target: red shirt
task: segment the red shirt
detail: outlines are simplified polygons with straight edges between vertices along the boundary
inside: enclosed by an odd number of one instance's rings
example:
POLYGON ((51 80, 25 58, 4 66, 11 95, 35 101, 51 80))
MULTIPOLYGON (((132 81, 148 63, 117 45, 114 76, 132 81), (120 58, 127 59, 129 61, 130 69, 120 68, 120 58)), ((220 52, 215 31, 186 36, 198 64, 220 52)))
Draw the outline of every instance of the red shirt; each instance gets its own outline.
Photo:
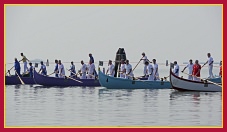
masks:
POLYGON ((222 76, 222 66, 220 66, 220 71, 219 76, 222 76))
POLYGON ((199 77, 200 77, 200 75, 201 65, 197 64, 194 64, 193 67, 192 75, 199 77), (196 74, 197 74, 197 75, 196 76, 196 74))

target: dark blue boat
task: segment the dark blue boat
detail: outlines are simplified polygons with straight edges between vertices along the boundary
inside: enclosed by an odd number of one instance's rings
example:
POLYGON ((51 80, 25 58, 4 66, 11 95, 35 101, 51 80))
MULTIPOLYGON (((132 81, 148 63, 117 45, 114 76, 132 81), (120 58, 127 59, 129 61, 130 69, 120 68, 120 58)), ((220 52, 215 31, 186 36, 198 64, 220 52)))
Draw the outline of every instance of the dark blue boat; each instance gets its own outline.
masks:
MULTIPOLYGON (((5 85, 13 85, 22 84, 18 76, 5 76, 5 85)), ((34 78, 26 77, 21 77, 21 80, 26 84, 30 84, 28 85, 32 84, 36 84, 34 78)))
POLYGON ((98 80, 94 79, 79 79, 75 78, 77 79, 63 78, 59 78, 46 76, 39 74, 35 71, 34 72, 34 78, 36 83, 41 85, 48 86, 61 86, 65 87, 70 86, 100 86, 100 84, 98 80))

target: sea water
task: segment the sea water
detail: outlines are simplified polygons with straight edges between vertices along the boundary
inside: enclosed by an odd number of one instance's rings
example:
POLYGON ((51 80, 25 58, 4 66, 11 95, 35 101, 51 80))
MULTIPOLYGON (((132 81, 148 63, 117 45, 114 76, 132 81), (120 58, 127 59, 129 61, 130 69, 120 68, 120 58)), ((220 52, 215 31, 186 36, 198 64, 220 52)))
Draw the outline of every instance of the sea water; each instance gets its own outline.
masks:
MULTIPOLYGON (((151 127, 196 126, 222 126, 222 92, 182 92, 171 89, 156 89, 152 90, 146 89, 134 89, 130 90, 120 89, 112 90, 101 87, 47 87, 39 85, 7 85, 5 88, 5 127, 12 127, 81 127, 129 127, 135 126, 140 127, 151 127)), ((169 68, 161 64, 159 68, 160 77, 169 76, 169 68)), ((135 76, 138 76, 142 75, 142 64, 134 71, 135 76)), ((201 72, 202 77, 208 77, 208 72, 207 67, 204 67, 201 72)), ((219 71, 219 67, 214 67, 213 73, 217 75, 219 71)), ((48 72, 51 73, 54 68, 54 64, 48 67, 48 72)), ((188 77, 188 76, 180 72, 180 76, 188 77)), ((76 67, 80 67, 80 65, 76 63, 76 67)), ((179 68, 183 69, 183 65, 179 68)), ((67 71, 66 74, 70 74, 67 71)))

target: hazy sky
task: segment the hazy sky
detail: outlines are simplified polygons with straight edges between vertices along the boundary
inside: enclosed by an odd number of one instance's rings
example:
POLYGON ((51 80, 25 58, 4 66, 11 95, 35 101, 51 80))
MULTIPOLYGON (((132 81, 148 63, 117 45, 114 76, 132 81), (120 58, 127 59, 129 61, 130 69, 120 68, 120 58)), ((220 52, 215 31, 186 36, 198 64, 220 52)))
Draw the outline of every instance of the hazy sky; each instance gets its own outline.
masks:
POLYGON ((172 61, 177 60, 180 64, 191 59, 205 62, 207 58, 206 53, 210 52, 216 62, 219 62, 222 58, 222 6, 163 6, 156 6, 152 5, 148 6, 128 6, 124 5, 118 6, 71 6, 56 6, 6 6, 6 55, 6 63, 14 62, 14 58, 16 57, 21 59, 20 54, 22 52, 31 60, 36 58, 53 61, 56 59, 60 59, 64 62, 85 60, 88 61, 88 54, 92 53, 96 62, 99 60, 115 60, 116 51, 120 48, 125 48, 127 59, 136 62, 142 57, 140 53, 145 52, 149 60, 156 58, 158 63, 162 63, 167 60, 172 61))

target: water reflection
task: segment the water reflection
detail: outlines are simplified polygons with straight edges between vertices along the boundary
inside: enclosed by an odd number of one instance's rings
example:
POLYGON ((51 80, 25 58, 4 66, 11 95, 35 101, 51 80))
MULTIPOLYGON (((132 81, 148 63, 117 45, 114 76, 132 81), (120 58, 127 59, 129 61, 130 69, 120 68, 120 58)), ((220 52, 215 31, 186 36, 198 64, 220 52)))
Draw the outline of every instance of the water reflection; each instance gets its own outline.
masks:
POLYGON ((49 87, 36 85, 30 86, 19 85, 17 86, 6 86, 6 126, 40 126, 38 125, 47 126, 124 126, 173 126, 220 125, 222 117, 221 112, 221 103, 219 99, 221 97, 221 93, 196 92, 182 92, 169 89, 162 90, 158 89, 150 90, 152 89, 108 89, 101 87, 69 87, 65 88, 59 87, 49 87))
POLYGON ((131 96, 134 90, 132 89, 110 89, 102 88, 104 89, 99 89, 98 92, 99 97, 100 96, 104 96, 109 95, 117 97, 130 96, 131 96))
POLYGON ((95 92, 95 87, 81 87, 82 89, 82 94, 88 94, 86 93, 90 94, 94 94, 95 92))
POLYGON ((176 91, 178 90, 171 92, 170 95, 170 100, 173 100, 183 96, 183 97, 188 96, 190 96, 194 98, 192 99, 199 100, 200 94, 200 92, 190 91, 176 91))

